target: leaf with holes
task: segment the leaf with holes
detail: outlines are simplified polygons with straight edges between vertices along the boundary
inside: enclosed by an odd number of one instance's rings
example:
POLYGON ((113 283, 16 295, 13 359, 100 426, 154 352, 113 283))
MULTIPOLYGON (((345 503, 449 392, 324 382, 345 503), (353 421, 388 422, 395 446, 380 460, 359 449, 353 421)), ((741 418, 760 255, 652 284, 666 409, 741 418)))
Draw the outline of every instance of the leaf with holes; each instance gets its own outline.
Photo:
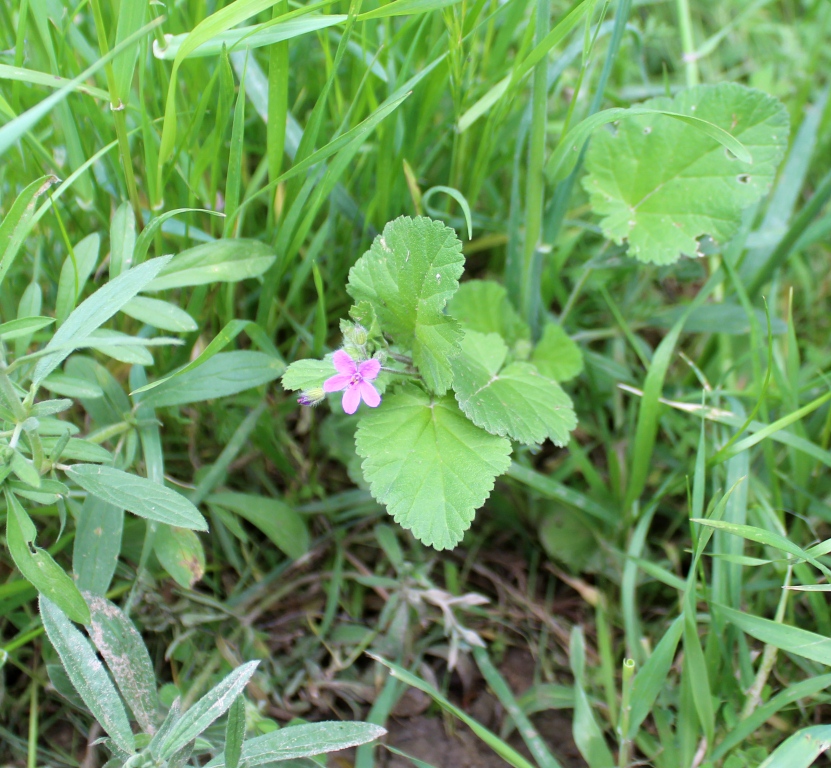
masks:
POLYGON ((789 129, 787 110, 777 99, 735 83, 691 87, 672 98, 662 97, 647 101, 644 106, 697 117, 724 129, 741 142, 752 156, 752 163, 741 162, 712 137, 678 119, 665 115, 637 115, 620 122, 616 133, 601 129, 594 134, 585 160, 588 173, 583 183, 595 212, 603 217, 601 227, 605 236, 619 244, 628 241, 630 255, 643 262, 666 264, 676 261, 681 254, 696 255, 698 238, 705 235, 724 243, 739 229, 742 211, 762 197, 770 187, 787 145, 789 129))
POLYGON ((462 273, 464 261, 461 244, 453 230, 441 223, 425 217, 400 217, 387 225, 368 250, 350 270, 347 290, 357 302, 367 301, 373 306, 381 328, 403 348, 411 350, 414 361, 429 388, 439 395, 444 394, 452 383, 451 359, 458 354, 462 331, 457 322, 444 313, 445 306, 458 288, 458 279, 462 273))
POLYGON ((451 396, 434 397, 412 384, 407 384, 383 401, 382 406, 361 417, 356 435, 356 451, 363 458, 362 469, 372 494, 403 527, 411 530, 420 541, 439 550, 451 548, 460 542, 473 519, 476 509, 482 505, 492 490, 495 478, 506 471, 510 464, 511 445, 507 439, 490 434, 471 423, 460 410, 451 396))
POLYGON ((462 343, 462 354, 453 361, 454 387, 458 403, 465 415, 478 426, 495 435, 506 436, 526 444, 541 443, 547 438, 559 446, 565 445, 577 423, 571 400, 556 382, 541 375, 532 364, 521 362, 506 362, 508 348, 500 336, 494 333, 486 334, 468 331, 462 343))

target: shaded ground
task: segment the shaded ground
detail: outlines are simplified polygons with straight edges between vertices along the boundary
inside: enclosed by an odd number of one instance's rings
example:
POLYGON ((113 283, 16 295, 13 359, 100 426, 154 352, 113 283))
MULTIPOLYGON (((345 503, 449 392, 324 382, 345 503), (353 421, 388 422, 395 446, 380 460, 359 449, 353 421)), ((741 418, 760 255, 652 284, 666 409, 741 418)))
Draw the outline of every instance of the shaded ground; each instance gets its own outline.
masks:
MULTIPOLYGON (((387 723, 388 735, 385 742, 438 768, 503 768, 508 764, 497 755, 467 727, 453 718, 446 718, 430 712, 394 717, 387 723)), ((543 739, 565 768, 585 768, 585 763, 580 756, 572 738, 572 724, 567 712, 551 710, 532 716, 532 721, 543 739)), ((505 718, 504 709, 479 678, 475 684, 475 691, 465 709, 474 718, 494 732, 499 733, 505 718)), ((513 649, 506 654, 500 670, 517 697, 534 683, 535 662, 528 651, 513 649)), ((379 748, 376 753, 376 765, 380 768, 412 768, 412 762, 379 748)), ((330 765, 336 768, 351 768, 355 754, 350 750, 331 757, 330 765)), ((514 732, 507 741, 510 745, 530 759, 530 754, 518 734, 514 732)), ((414 692, 420 695, 404 705, 411 707, 428 706, 428 702, 420 700, 421 692, 414 692)))

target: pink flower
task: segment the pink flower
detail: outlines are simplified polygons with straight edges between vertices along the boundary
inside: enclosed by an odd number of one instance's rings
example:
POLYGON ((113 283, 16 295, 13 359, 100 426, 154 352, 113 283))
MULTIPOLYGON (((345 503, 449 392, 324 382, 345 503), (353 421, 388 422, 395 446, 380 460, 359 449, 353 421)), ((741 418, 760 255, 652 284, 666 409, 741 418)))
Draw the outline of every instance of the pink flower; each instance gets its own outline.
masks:
POLYGON ((338 374, 327 379, 322 386, 325 392, 333 392, 345 390, 342 400, 342 405, 346 414, 354 414, 362 398, 369 407, 376 407, 380 404, 381 396, 370 382, 378 377, 381 366, 380 362, 374 358, 357 364, 344 350, 338 350, 333 357, 333 362, 338 374))

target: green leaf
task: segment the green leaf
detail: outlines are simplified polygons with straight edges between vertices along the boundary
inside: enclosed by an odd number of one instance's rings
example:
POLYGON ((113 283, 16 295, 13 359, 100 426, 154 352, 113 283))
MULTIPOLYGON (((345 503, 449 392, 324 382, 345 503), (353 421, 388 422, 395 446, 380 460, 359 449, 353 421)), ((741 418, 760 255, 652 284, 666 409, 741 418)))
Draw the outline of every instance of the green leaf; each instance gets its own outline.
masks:
POLYGON ((443 395, 452 383, 451 358, 458 354, 462 332, 457 322, 443 313, 447 301, 456 292, 464 261, 461 244, 453 230, 441 223, 424 217, 400 217, 385 227, 383 233, 376 238, 371 247, 350 270, 347 290, 357 303, 365 299, 373 305, 384 333, 393 337, 397 344, 412 351, 414 361, 429 388, 438 394, 443 395))
POLYGON ((644 262, 671 264, 682 254, 697 255, 697 238, 707 235, 720 242, 728 240, 739 228, 742 210, 761 198, 769 189, 788 141, 788 115, 783 105, 772 97, 732 82, 692 87, 671 98, 662 97, 646 102, 643 106, 696 117, 725 130, 741 142, 752 155, 752 163, 742 162, 712 137, 674 117, 662 115, 636 116, 621 122, 616 133, 597 131, 587 153, 587 176, 583 183, 595 212, 604 217, 600 224, 605 236, 619 244, 629 241, 629 254, 644 262))
POLYGON ((576 427, 576 419, 571 401, 556 382, 541 375, 533 365, 526 363, 510 363, 504 365, 508 352, 508 348, 497 333, 484 334, 468 331, 461 344, 462 354, 453 360, 454 386, 457 401, 465 415, 478 426, 495 435, 506 436, 526 444, 542 443, 548 437, 557 445, 564 446, 568 441, 572 430, 576 427))
POLYGON ((276 258, 271 248, 260 241, 241 239, 225 239, 202 244, 186 250, 173 257, 155 279, 147 285, 145 290, 156 291, 174 288, 211 284, 218 282, 235 282, 262 275, 273 263, 276 258))
POLYGON ((98 257, 100 246, 100 235, 95 233, 86 237, 75 246, 71 255, 67 256, 62 266, 59 280, 55 314, 58 326, 62 325, 74 309, 95 267, 98 257))
POLYGON ((88 631, 93 642, 105 660, 119 689, 139 724, 146 733, 154 733, 156 728, 158 703, 154 669, 147 649, 140 635, 131 621, 115 604, 101 596, 88 594, 86 598, 90 609, 91 621, 88 631))
POLYGON ((88 607, 74 582, 53 559, 49 553, 35 544, 37 532, 31 519, 14 494, 6 490, 7 507, 6 536, 8 548, 14 562, 20 572, 40 593, 59 605, 68 616, 79 623, 87 623, 90 618, 88 607))
POLYGON ((8 341, 23 337, 29 336, 33 333, 56 322, 53 318, 37 316, 24 317, 1 324, 0 325, 0 338, 4 341, 8 341))
POLYGON ((520 340, 530 340, 530 329, 510 302, 506 288, 502 285, 492 281, 470 280, 461 283, 458 290, 448 303, 448 313, 458 321, 466 331, 476 331, 480 333, 498 333, 510 347, 520 340))
MULTIPOLYGON (((248 740, 243 744, 241 764, 251 768, 284 761, 319 755, 364 744, 377 739, 387 733, 385 728, 370 723, 333 721, 312 723, 290 726, 248 740)), ((218 756, 209 762, 205 768, 225 768, 226 764, 224 756, 218 756)))
POLYGON ((224 763, 227 768, 239 768, 246 729, 245 700, 243 696, 238 696, 230 708, 226 727, 224 753, 224 763))
POLYGON ((232 492, 223 492, 211 495, 208 499, 209 503, 231 510, 259 529, 282 551, 292 559, 298 559, 307 553, 310 545, 310 540, 305 518, 279 499, 232 492))
POLYGON ((131 755, 135 750, 134 737, 124 708, 113 683, 89 642, 56 605, 44 596, 40 597, 40 614, 48 637, 60 657, 67 675, 83 701, 119 749, 131 755))
MULTIPOLYGON (((343 23, 348 17, 342 14, 334 15, 313 15, 276 22, 272 21, 250 26, 240 27, 220 33, 187 54, 186 58, 214 56, 220 54, 224 46, 231 50, 242 50, 266 46, 343 23)), ((175 59, 183 42, 189 36, 186 34, 168 36, 163 50, 155 43, 152 49, 156 58, 168 60, 175 59)))
POLYGON ((242 665, 233 671, 205 695, 175 723, 158 748, 158 756, 165 761, 197 737, 215 720, 229 708, 244 689, 259 664, 257 660, 242 665))
POLYGON ((47 345, 45 350, 57 349, 51 354, 47 354, 38 361, 32 379, 33 383, 37 385, 59 365, 73 350, 87 341, 90 334, 101 326, 115 314, 153 279, 171 258, 166 256, 153 259, 123 273, 95 292, 72 312, 47 345))
POLYGON ((280 380, 285 390, 293 391, 321 387, 324 381, 337 373, 331 359, 330 355, 322 360, 310 359, 297 360, 288 367, 280 380))
POLYGON ((60 373, 52 373, 42 382, 42 386, 49 391, 53 393, 67 398, 78 399, 86 398, 95 399, 103 397, 103 390, 95 383, 60 373))
POLYGON ((229 396, 269 382, 279 377, 285 368, 282 361, 265 353, 247 350, 217 354, 199 366, 170 379, 141 395, 140 402, 156 408, 179 405, 229 396))
POLYGON ((203 547, 199 538, 193 531, 186 528, 168 526, 159 530, 154 541, 154 551, 161 565, 174 580, 181 586, 185 588, 192 588, 195 583, 201 579, 204 574, 206 561, 203 547))
POLYGON ((104 595, 108 589, 115 571, 121 549, 124 514, 124 510, 102 501, 90 494, 85 500, 78 518, 73 553, 73 568, 76 578, 76 582, 80 590, 98 595, 104 595))
POLYGON ((787 738, 758 768, 809 768, 821 754, 831 747, 831 725, 818 725, 802 729, 787 738))
POLYGON ((464 723, 486 744, 499 755, 502 759, 515 768, 533 768, 532 764, 508 744, 471 717, 463 710, 456 706, 431 685, 397 664, 386 660, 372 653, 367 653, 370 657, 388 668, 394 678, 429 695, 439 706, 459 719, 464 723))
POLYGON ((547 323, 544 328, 540 339, 533 350, 530 361, 537 369, 541 375, 559 382, 571 380, 583 370, 583 356, 579 347, 565 332, 560 325, 553 323, 547 323))
POLYGON ((725 619, 744 632, 761 641, 792 654, 816 661, 831 667, 831 639, 824 637, 813 632, 741 612, 722 605, 713 604, 725 619))
POLYGON ((451 548, 460 542, 474 516, 475 510, 483 504, 492 490, 495 478, 510 467, 511 446, 507 439, 494 436, 475 426, 463 415, 452 397, 433 398, 417 386, 407 384, 384 400, 381 406, 361 418, 356 435, 356 451, 364 460, 362 468, 372 494, 404 528, 410 529, 419 540, 440 550, 451 548))
POLYGON ((111 222, 110 238, 111 246, 109 269, 111 279, 118 276, 126 269, 132 266, 137 238, 135 217, 132 207, 129 202, 124 202, 116 209, 111 222))
POLYGON ((66 469, 67 476, 87 491, 102 500, 129 511, 141 517, 167 524, 197 530, 207 530, 207 525, 202 515, 191 502, 179 493, 144 478, 114 468, 85 464, 78 464, 66 469))
POLYGON ((143 296, 136 296, 122 308, 122 312, 139 321, 160 329, 172 332, 189 333, 198 329, 198 324, 189 314, 177 306, 168 302, 143 296))

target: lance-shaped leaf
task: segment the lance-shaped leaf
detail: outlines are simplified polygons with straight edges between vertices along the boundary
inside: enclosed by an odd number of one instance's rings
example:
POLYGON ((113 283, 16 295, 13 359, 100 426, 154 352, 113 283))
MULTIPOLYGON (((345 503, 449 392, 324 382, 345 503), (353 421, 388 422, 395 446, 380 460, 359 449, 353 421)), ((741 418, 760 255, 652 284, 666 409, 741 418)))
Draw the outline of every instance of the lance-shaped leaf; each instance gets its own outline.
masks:
POLYGON ((698 238, 705 234, 722 243, 731 237, 740 225, 742 210, 761 198, 769 188, 788 142, 788 113, 779 101, 761 92, 733 83, 692 87, 671 98, 662 97, 648 101, 642 106, 700 118, 732 134, 750 153, 753 162, 743 162, 710 135, 674 117, 659 114, 633 116, 621 122, 616 133, 601 129, 594 134, 587 156, 588 175, 583 183, 594 211, 603 217, 601 224, 604 235, 619 244, 629 241, 629 254, 644 262, 663 264, 675 262, 681 254, 696 255, 698 238))
POLYGON ((142 638, 129 618, 113 603, 101 596, 85 593, 91 615, 91 621, 88 631, 93 642, 105 660, 119 689, 139 724, 146 733, 155 734, 157 723, 156 719, 158 704, 153 666, 142 638))
POLYGON ((509 437, 525 444, 542 443, 547 437, 559 446, 565 445, 577 423, 571 400, 556 382, 541 375, 530 363, 512 362, 505 365, 508 349, 501 337, 496 333, 484 334, 469 331, 463 339, 461 355, 453 361, 454 387, 458 404, 469 419, 492 434, 509 437))
POLYGON ((82 464, 67 468, 66 474, 85 490, 102 500, 144 518, 171 525, 198 530, 207 530, 207 523, 196 507, 182 495, 166 487, 147 479, 110 467, 82 464))
MULTIPOLYGON (((355 722, 318 722, 287 727, 246 741, 243 746, 241 763, 249 768, 253 768, 283 761, 315 756, 356 746, 370 742, 386 734, 386 728, 369 723, 355 722)), ((225 768, 227 762, 221 757, 217 757, 209 762, 206 768, 225 768)))
POLYGON ((510 464, 511 442, 478 428, 465 417, 451 396, 433 397, 420 388, 409 384, 387 397, 379 408, 362 417, 356 435, 356 451, 363 459, 362 468, 372 494, 404 528, 410 529, 419 540, 439 550, 451 548, 460 541, 473 519, 475 510, 483 504, 492 490, 495 478, 506 471, 510 464))
POLYGON ((168 255, 151 260, 124 272, 91 295, 74 310, 52 337, 44 350, 55 350, 39 359, 32 377, 33 383, 38 384, 47 376, 76 348, 83 346, 91 334, 108 320, 153 280, 159 272, 171 259, 168 255))
POLYGON ((56 563, 47 550, 35 545, 37 533, 35 526, 28 514, 14 494, 7 490, 6 494, 7 510, 6 533, 6 542, 13 560, 20 572, 40 593, 59 605, 62 610, 74 620, 83 623, 88 622, 90 617, 87 605, 71 577, 56 563))
MULTIPOLYGON (((259 664, 257 660, 238 667, 205 695, 179 719, 158 745, 158 756, 165 761, 198 736, 215 720, 226 712, 243 690, 259 664)), ((154 751, 155 744, 151 743, 150 750, 154 751)))
POLYGON ((48 637, 60 657, 68 677, 87 707, 117 746, 126 753, 133 753, 135 749, 134 737, 124 708, 114 685, 102 663, 98 658, 89 642, 54 603, 41 595, 40 600, 40 614, 48 637))
POLYGON ((350 270, 347 290, 357 302, 365 300, 372 304, 383 332, 393 338, 400 347, 412 350, 413 359, 429 388, 438 394, 444 394, 452 383, 451 358, 458 354, 462 332, 458 323, 443 313, 447 302, 457 289, 464 262, 460 242, 451 228, 425 217, 400 217, 385 227, 383 233, 376 238, 371 247, 350 270))

